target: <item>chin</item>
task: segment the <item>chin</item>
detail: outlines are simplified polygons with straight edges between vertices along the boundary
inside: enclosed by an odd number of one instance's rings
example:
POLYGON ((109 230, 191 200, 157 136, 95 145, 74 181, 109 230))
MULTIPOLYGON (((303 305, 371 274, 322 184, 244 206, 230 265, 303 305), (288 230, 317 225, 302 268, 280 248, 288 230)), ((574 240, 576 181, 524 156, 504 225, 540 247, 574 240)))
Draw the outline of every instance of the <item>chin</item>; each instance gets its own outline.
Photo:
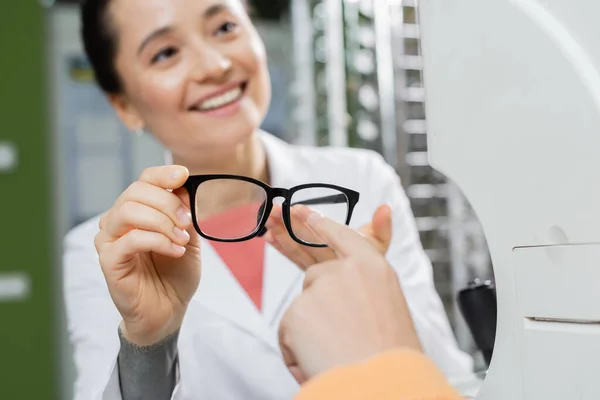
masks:
POLYGON ((234 152, 239 146, 249 142, 262 123, 265 113, 261 112, 261 108, 253 97, 245 93, 239 98, 234 100, 229 104, 219 109, 215 109, 208 112, 203 112, 195 108, 188 110, 185 117, 187 121, 185 125, 192 143, 179 143, 179 147, 187 153, 192 147, 194 152, 203 152, 211 154, 224 154, 234 152))
POLYGON ((258 129, 258 126, 249 126, 246 124, 239 124, 239 127, 232 126, 227 128, 223 127, 217 130, 212 131, 209 135, 203 137, 199 144, 203 148, 211 152, 211 154, 220 153, 229 153, 233 152, 241 145, 248 143, 258 129))

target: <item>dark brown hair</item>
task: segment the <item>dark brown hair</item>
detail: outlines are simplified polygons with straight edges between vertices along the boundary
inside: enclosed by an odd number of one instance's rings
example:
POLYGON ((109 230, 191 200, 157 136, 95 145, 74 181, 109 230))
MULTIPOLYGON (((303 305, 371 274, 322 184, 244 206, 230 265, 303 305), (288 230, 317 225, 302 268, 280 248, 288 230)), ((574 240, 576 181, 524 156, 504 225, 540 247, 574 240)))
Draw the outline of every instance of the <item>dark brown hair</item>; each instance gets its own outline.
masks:
POLYGON ((118 94, 122 92, 122 85, 115 67, 115 59, 117 51, 117 42, 113 28, 108 13, 108 7, 111 0, 83 0, 80 5, 81 31, 81 37, 84 49, 90 63, 94 72, 96 81, 103 91, 110 94, 118 94))

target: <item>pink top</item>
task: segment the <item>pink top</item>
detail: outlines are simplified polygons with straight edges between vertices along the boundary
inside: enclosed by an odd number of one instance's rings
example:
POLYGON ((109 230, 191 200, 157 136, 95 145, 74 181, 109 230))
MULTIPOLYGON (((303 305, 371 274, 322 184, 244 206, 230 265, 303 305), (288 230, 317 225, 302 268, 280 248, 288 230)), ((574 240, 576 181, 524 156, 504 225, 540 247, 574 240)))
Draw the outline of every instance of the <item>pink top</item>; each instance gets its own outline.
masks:
MULTIPOLYGON (((258 237, 245 241, 232 243, 212 241, 210 243, 258 309, 261 311, 264 265, 265 239, 258 237)), ((201 230, 211 236, 216 237, 228 238, 245 236, 253 231, 257 224, 257 217, 261 203, 245 205, 228 210, 223 213, 205 219, 199 223, 201 230)))

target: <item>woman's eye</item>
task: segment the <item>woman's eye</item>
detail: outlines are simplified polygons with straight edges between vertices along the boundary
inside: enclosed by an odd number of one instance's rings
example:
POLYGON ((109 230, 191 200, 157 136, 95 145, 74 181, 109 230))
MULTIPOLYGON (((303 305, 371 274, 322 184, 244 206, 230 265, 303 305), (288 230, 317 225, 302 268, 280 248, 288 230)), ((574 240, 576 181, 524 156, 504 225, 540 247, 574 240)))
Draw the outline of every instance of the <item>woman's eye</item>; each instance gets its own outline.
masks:
POLYGON ((226 34, 234 30, 237 26, 235 23, 231 22, 226 22, 220 26, 217 32, 217 34, 226 34))
POLYGON ((152 63, 154 63, 162 61, 177 54, 177 49, 173 47, 169 47, 162 50, 155 55, 152 59, 152 63))

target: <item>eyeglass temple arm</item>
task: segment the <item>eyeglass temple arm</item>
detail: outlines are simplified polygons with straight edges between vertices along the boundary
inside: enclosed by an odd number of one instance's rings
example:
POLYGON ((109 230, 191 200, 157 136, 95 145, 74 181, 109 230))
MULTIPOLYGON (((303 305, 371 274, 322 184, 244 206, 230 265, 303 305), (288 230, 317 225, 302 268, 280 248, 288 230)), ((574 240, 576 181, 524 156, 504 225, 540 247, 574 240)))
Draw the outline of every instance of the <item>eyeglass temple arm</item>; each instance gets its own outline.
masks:
MULTIPOLYGON (((307 205, 332 204, 347 203, 347 197, 343 194, 336 194, 338 195, 333 195, 314 198, 312 199, 308 199, 292 203, 291 206, 298 205, 296 204, 307 205)), ((260 207, 257 217, 257 223, 261 223, 260 222, 262 218, 266 202, 263 202, 260 207)), ((257 236, 263 236, 267 232, 267 228, 263 227, 257 236)))
POLYGON ((304 200, 292 203, 291 206, 299 204, 304 205, 309 205, 330 204, 334 204, 347 203, 347 198, 343 193, 334 195, 319 197, 311 199, 304 200))

